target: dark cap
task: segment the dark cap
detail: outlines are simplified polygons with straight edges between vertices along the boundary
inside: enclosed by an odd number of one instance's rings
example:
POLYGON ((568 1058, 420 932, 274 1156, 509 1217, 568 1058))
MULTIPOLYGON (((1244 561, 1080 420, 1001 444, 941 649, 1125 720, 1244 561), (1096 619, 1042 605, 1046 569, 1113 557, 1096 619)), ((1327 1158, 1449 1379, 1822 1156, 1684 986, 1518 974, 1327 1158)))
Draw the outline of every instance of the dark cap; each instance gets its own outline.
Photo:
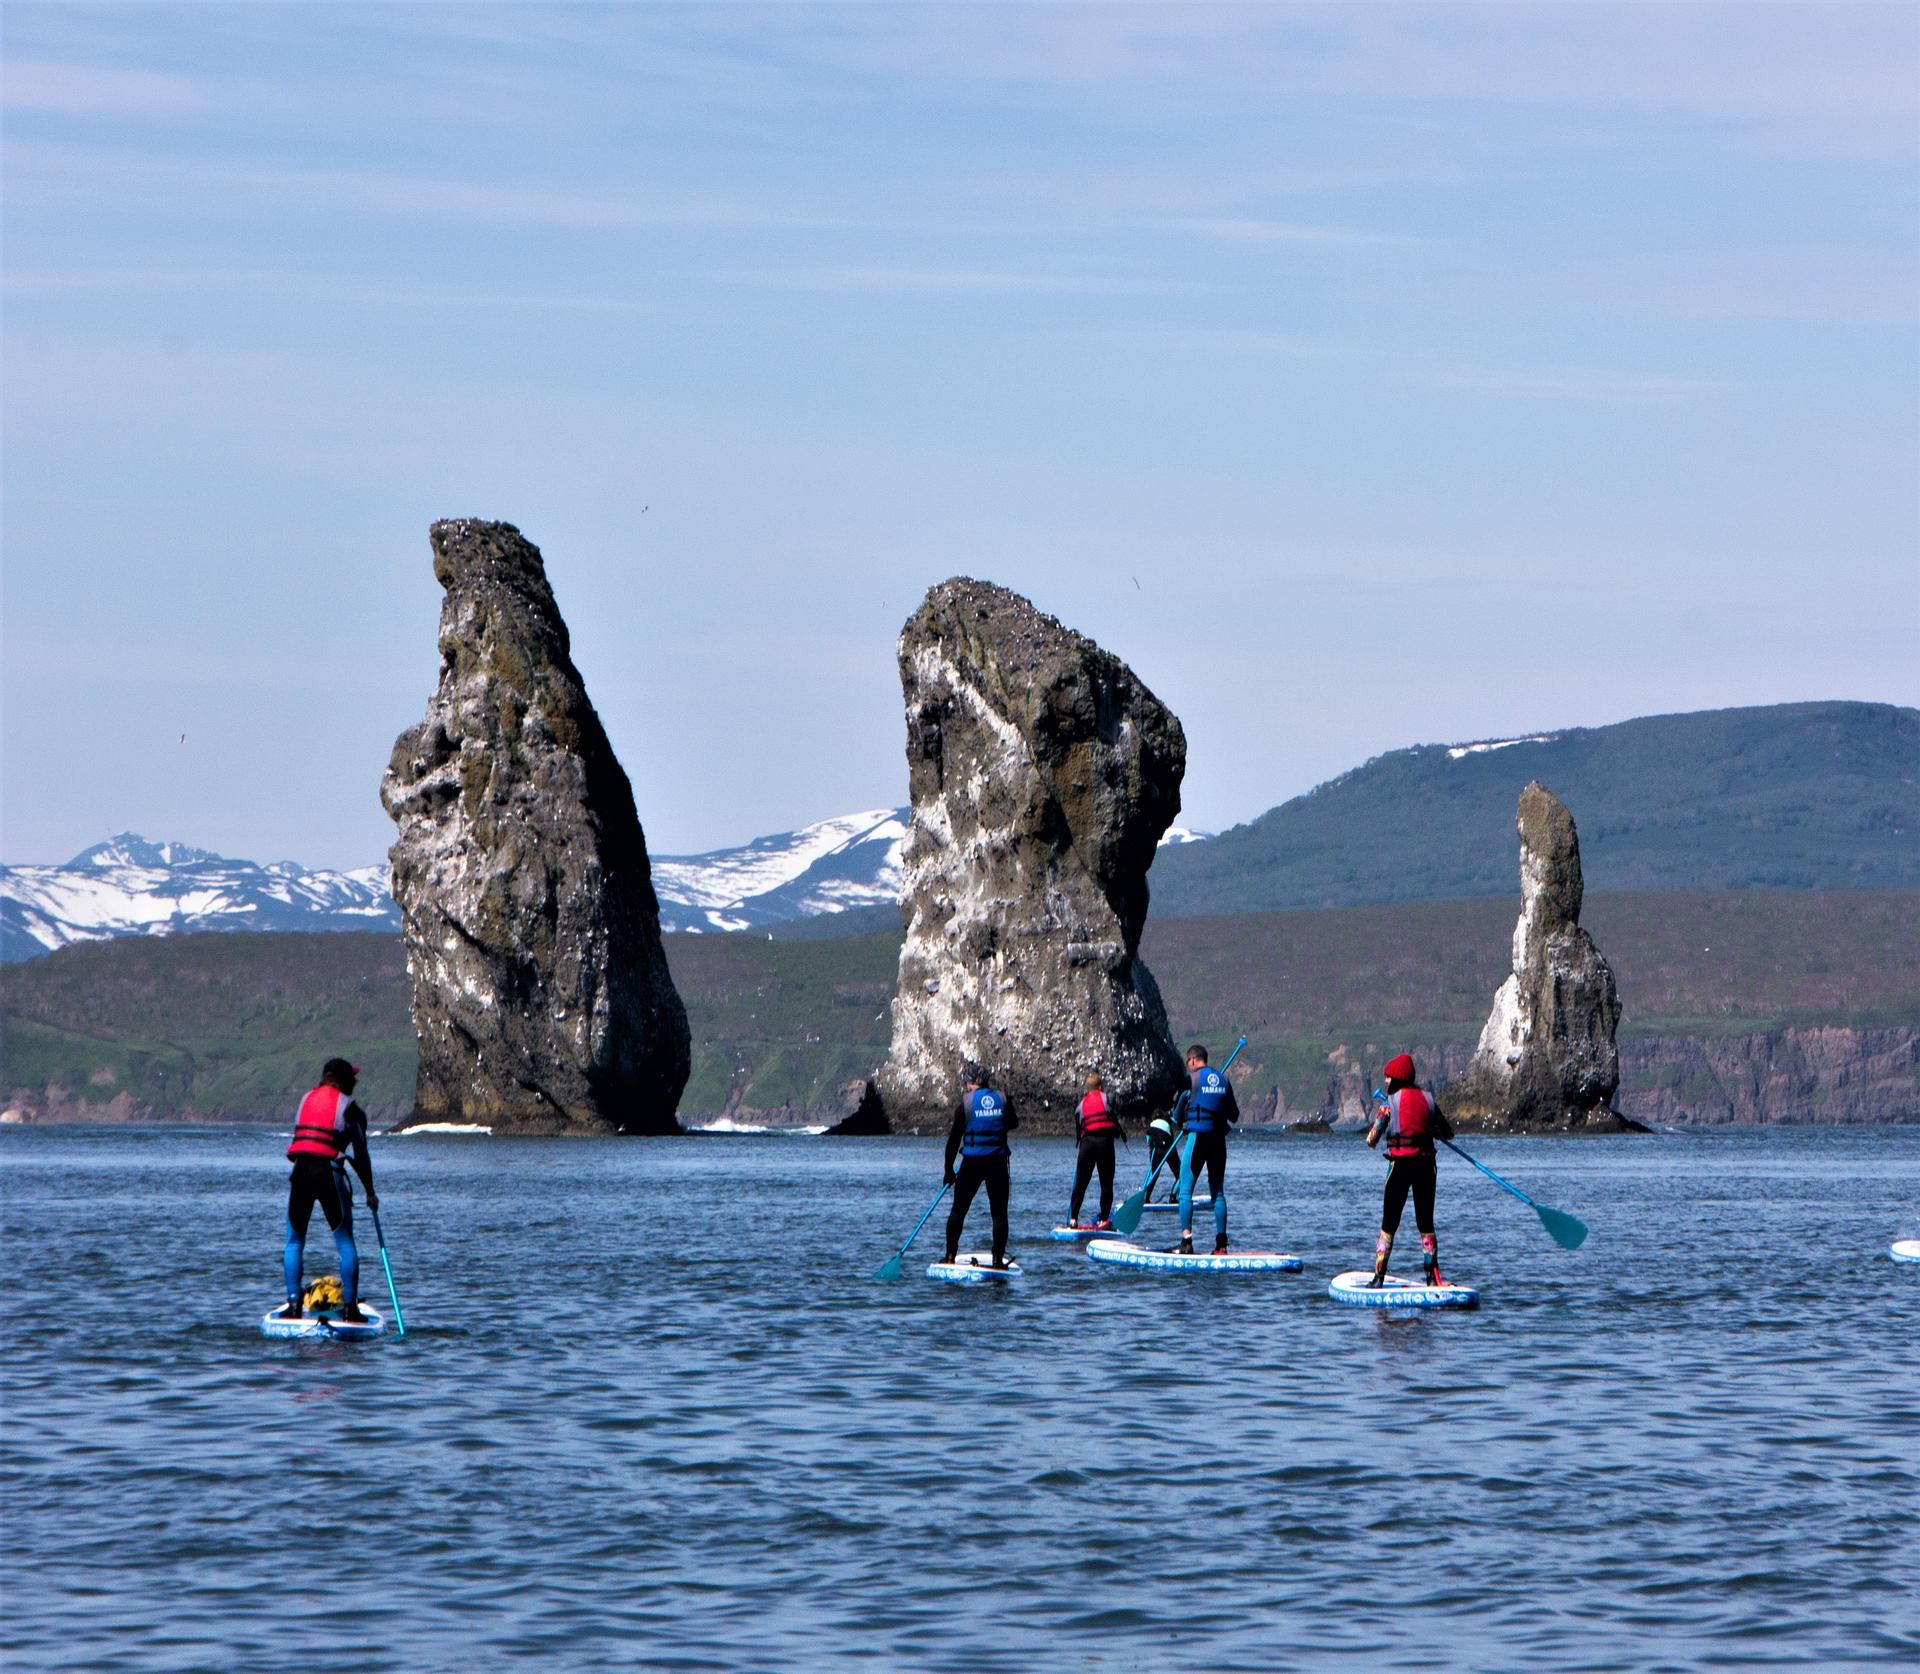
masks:
POLYGON ((321 1078, 323 1082, 336 1082, 342 1080, 357 1080, 360 1072, 359 1067, 342 1058, 337 1057, 327 1060, 323 1067, 321 1078))

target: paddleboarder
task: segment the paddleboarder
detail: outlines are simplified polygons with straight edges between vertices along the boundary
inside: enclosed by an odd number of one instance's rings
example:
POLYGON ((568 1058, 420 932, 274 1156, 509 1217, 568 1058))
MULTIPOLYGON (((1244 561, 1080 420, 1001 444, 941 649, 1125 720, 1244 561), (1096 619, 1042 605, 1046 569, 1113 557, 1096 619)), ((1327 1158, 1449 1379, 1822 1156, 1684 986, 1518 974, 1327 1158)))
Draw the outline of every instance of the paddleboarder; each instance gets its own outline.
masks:
MULTIPOLYGON (((1157 1174, 1178 1143, 1185 1104, 1190 1094, 1182 1091, 1169 1111, 1154 1114, 1148 1122, 1148 1134, 1150 1145, 1149 1178, 1157 1174)), ((1179 1170, 1176 1165, 1169 1172, 1169 1184, 1165 1202, 1174 1203, 1178 1200, 1179 1170)))
POLYGON ((960 1239, 971 1203, 982 1185, 986 1188, 992 1220, 992 1267, 1006 1268, 1010 1151, 1008 1133, 1019 1124, 1004 1095, 988 1087, 983 1071, 971 1065, 966 1070, 965 1090, 950 1129, 945 1150, 945 1180, 953 1186, 953 1202, 946 1226, 945 1262, 957 1260, 960 1239))
POLYGON ((1389 1060, 1382 1069, 1387 1094, 1366 1134, 1366 1144, 1373 1149, 1385 1137, 1389 1163, 1371 1287, 1383 1286, 1390 1255, 1407 1197, 1411 1193, 1422 1244, 1425 1281, 1432 1286, 1443 1283, 1438 1266, 1434 1212, 1436 1185, 1436 1140, 1451 1140, 1454 1131, 1431 1097, 1417 1086, 1415 1061, 1404 1052, 1389 1060))
POLYGON ((366 1320, 357 1300, 358 1262, 351 1217, 352 1195, 345 1171, 349 1158, 364 1187, 370 1211, 379 1209, 367 1142, 367 1116, 352 1096, 357 1083, 358 1067, 337 1056, 324 1063, 319 1084, 305 1095, 297 1112, 293 1137, 286 1154, 291 1163, 283 1261, 287 1301, 278 1318, 302 1318, 302 1277, 305 1239, 312 1209, 318 1203, 335 1238, 344 1304, 335 1317, 348 1324, 366 1320))
POLYGON ((1207 1170, 1215 1224, 1215 1255, 1228 1251, 1227 1204, 1224 1187, 1228 1130, 1240 1115, 1231 1083, 1223 1073, 1210 1067, 1208 1049, 1197 1043, 1189 1049, 1186 1062, 1192 1079, 1184 1110, 1184 1131, 1194 1136, 1192 1152, 1180 1174, 1179 1187, 1181 1234, 1178 1253, 1193 1254, 1192 1227, 1194 1187, 1202 1166, 1207 1170))
POLYGON ((1074 1183, 1071 1196, 1069 1227, 1080 1227, 1080 1213, 1091 1177, 1097 1168, 1100 1185, 1100 1208, 1094 1227, 1098 1230, 1110 1230, 1113 1201, 1114 1139, 1126 1137, 1118 1117, 1110 1110, 1104 1094, 1102 1077, 1096 1072, 1088 1072, 1085 1083, 1085 1094, 1077 1110, 1078 1145, 1074 1183))

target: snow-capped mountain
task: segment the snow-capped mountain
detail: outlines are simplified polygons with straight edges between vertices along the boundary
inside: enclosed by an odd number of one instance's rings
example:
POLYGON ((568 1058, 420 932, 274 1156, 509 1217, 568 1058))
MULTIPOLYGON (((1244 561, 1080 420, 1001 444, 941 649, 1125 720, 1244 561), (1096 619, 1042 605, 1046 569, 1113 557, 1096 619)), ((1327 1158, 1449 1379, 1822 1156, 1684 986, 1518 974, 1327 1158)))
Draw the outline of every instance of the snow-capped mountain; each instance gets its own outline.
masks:
POLYGON ((345 872, 306 869, 293 862, 262 864, 228 858, 179 843, 155 843, 125 832, 82 852, 64 865, 0 866, 0 959, 28 959, 75 941, 144 934, 172 934, 220 930, 261 931, 398 930, 399 916, 389 896, 384 865, 345 872))
MULTIPOLYGON (((393 931, 400 928, 384 865, 343 872, 306 869, 290 861, 260 866, 175 842, 155 842, 124 832, 60 865, 0 866, 0 958, 17 962, 80 940, 217 931, 393 931)), ((652 871, 664 930, 698 933, 749 930, 861 908, 892 907, 898 899, 908 809, 870 809, 706 854, 653 856, 652 871)), ((1206 835, 1173 827, 1161 845, 1200 841, 1206 835)))
POLYGON ((900 848, 907 830, 907 809, 876 809, 819 822, 793 832, 757 838, 745 846, 690 856, 653 856, 652 872, 664 929, 688 931, 743 930, 862 907, 891 906, 897 901, 901 879, 900 848))

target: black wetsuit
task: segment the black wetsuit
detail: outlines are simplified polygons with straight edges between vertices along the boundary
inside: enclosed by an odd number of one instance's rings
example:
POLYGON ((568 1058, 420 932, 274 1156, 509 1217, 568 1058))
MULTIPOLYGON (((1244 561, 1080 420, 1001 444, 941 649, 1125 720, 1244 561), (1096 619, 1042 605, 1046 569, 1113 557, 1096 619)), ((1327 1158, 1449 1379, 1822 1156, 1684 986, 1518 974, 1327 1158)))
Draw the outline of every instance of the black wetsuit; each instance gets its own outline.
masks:
POLYGON ((1178 1097, 1168 1116, 1169 1128, 1149 1126, 1150 1154, 1149 1177, 1163 1179, 1168 1182, 1167 1202, 1177 1201, 1180 1170, 1177 1149, 1181 1136, 1181 1122, 1188 1094, 1184 1091, 1178 1097))
POLYGON ((1194 1090, 1186 1105, 1188 1127, 1192 1135, 1192 1152, 1181 1175, 1181 1227, 1183 1240, 1191 1229, 1192 1203, 1203 1167, 1206 1171, 1215 1224, 1217 1246, 1223 1246, 1227 1230, 1227 1202, 1225 1193, 1228 1129, 1240 1116, 1231 1083, 1205 1065, 1193 1072, 1194 1090))
POLYGON ((1389 1169, 1384 1188, 1381 1231, 1396 1234, 1409 1193, 1413 1199, 1417 1229, 1422 1235, 1435 1236, 1436 1154, 1433 1141, 1453 1137, 1453 1128, 1429 1097, 1425 1131, 1416 1139, 1403 1141, 1398 1133, 1390 1130, 1386 1139, 1389 1169))
POLYGON ((1103 1125, 1095 1131, 1088 1132, 1089 1117, 1084 1113, 1084 1099, 1077 1123, 1079 1133, 1075 1175, 1070 1204, 1070 1222, 1077 1223, 1089 1183, 1097 1170, 1100 1184, 1100 1206, 1098 1220, 1104 1222, 1111 1218, 1115 1159, 1114 1144, 1116 1137, 1125 1138, 1124 1130, 1117 1117, 1106 1110, 1103 1099, 1101 1112, 1093 1119, 1103 1125))
POLYGON ((1427 1235, 1435 1234, 1436 1159, 1432 1150, 1413 1155, 1390 1159, 1384 1190, 1381 1229, 1390 1234, 1397 1232, 1408 1195, 1412 1194, 1418 1231, 1427 1235))
POLYGON ((352 1193, 345 1167, 349 1160, 373 1200, 373 1174, 368 1150, 366 1113, 355 1103, 347 1102, 339 1117, 346 1153, 332 1159, 311 1155, 292 1156, 283 1249, 283 1272, 288 1300, 296 1300, 301 1293, 305 1241, 313 1207, 318 1204, 335 1239, 344 1301, 350 1305, 358 1303, 358 1261, 352 1221, 352 1193))
POLYGON ((978 1093, 962 1099, 951 1125, 945 1152, 946 1174, 954 1186, 953 1203, 946 1226, 946 1261, 955 1260, 969 1206, 982 1186, 986 1188, 992 1220, 992 1256, 997 1265, 1004 1262, 1009 1233, 1010 1154, 1003 1135, 1018 1126, 1018 1117, 1004 1099, 1000 1099, 1001 1135, 997 1150, 984 1154, 961 1154, 964 1139, 972 1143, 968 1125, 977 1112, 970 1108, 978 1093))

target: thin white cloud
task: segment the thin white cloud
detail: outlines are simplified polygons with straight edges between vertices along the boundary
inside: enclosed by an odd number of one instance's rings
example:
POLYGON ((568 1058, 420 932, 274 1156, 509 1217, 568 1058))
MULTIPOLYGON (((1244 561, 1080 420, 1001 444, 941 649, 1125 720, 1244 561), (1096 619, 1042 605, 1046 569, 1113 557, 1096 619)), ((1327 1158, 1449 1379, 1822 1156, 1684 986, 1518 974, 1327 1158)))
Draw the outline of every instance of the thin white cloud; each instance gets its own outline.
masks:
POLYGON ((1147 332, 1192 354, 1213 353, 1244 359, 1252 356, 1349 366, 1354 374, 1390 384, 1450 387, 1524 398, 1603 402, 1669 401, 1722 392, 1730 386, 1720 381, 1657 371, 1582 366, 1496 367, 1459 363, 1430 352, 1421 352, 1393 343, 1295 335, 1251 329, 1148 327, 1129 328, 1136 343, 1147 332))
POLYGON ((1662 4, 1517 5, 1465 4, 880 7, 834 12, 832 27, 818 27, 815 9, 741 11, 734 25, 790 62, 924 80, 1154 97, 1155 101, 1216 99, 1235 90, 1278 99, 1318 98, 1674 110, 1820 134, 1842 146, 1907 151, 1920 107, 1920 10, 1902 3, 1728 3, 1724 0, 1663 0, 1662 4))
POLYGON ((582 191, 536 181, 481 181, 370 170, 318 170, 145 154, 133 151, 42 142, 19 142, 6 147, 7 187, 13 198, 36 191, 70 207, 83 192, 93 202, 164 203, 177 211, 214 214, 262 209, 354 213, 478 224, 589 229, 627 229, 648 227, 822 226, 834 223, 801 207, 745 193, 635 183, 582 191))
POLYGON ((1668 401, 1721 391, 1728 387, 1721 382, 1655 372, 1588 367, 1502 369, 1466 368, 1438 373, 1437 382, 1501 395, 1594 402, 1637 402, 1668 401))
POLYGON ((1403 246, 1417 241, 1408 237, 1359 228, 1310 224, 1249 217, 1199 217, 1183 219, 1176 224, 1189 231, 1231 241, 1336 248, 1403 246))
POLYGON ((1162 293, 1199 288, 1169 281, 1141 281, 1093 275, 1039 273, 958 268, 915 268, 860 266, 811 268, 739 270, 722 276, 732 282, 766 288, 833 293, 909 293, 964 292, 1061 295, 1162 293))
POLYGON ((203 110, 210 102, 201 85, 185 76, 153 71, 120 69, 46 60, 20 60, 8 57, 0 65, 0 106, 11 112, 38 112, 72 116, 175 116, 203 110))
POLYGON ((652 312, 652 305, 633 291, 609 292, 523 289, 456 280, 284 269, 223 266, 96 269, 9 269, 0 279, 0 295, 25 298, 121 297, 163 295, 265 296, 275 302, 379 309, 468 307, 536 313, 637 315, 652 312))

